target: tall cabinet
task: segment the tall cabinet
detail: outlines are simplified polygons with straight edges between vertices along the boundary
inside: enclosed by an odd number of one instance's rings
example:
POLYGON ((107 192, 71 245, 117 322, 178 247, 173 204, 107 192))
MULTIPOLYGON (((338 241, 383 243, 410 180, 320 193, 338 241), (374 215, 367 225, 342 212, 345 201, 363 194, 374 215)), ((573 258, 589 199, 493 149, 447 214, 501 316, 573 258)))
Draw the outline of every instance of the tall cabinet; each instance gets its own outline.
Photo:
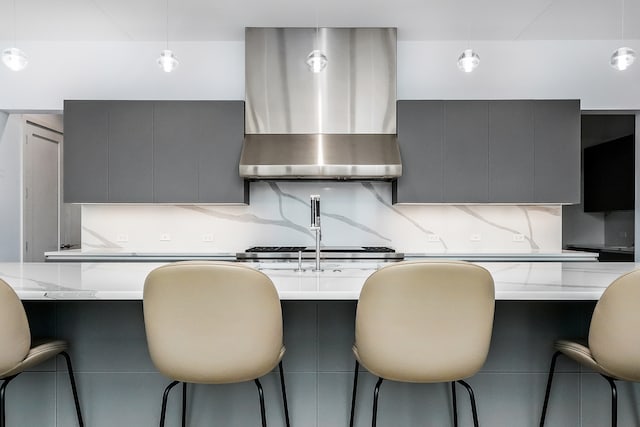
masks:
POLYGON ((81 203, 248 203, 248 184, 239 176, 237 167, 244 135, 244 105, 242 101, 65 101, 64 193, 66 202, 81 203))
POLYGON ((398 136, 403 164, 403 175, 393 184, 393 203, 531 203, 561 204, 578 203, 580 199, 580 108, 578 100, 522 100, 468 101, 413 100, 398 102, 398 136))

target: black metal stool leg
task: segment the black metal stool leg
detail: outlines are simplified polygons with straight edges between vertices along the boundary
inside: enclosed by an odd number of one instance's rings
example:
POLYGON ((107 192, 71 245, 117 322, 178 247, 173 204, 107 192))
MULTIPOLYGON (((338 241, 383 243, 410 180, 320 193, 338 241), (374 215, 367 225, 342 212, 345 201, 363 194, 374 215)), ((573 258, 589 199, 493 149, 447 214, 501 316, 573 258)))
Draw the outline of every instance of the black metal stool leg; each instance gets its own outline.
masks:
POLYGON ((259 394, 260 406, 262 425, 262 427, 267 427, 266 420, 265 406, 264 399, 264 394, 263 389, 259 380, 255 379, 254 381, 258 389, 259 394))
POLYGON ((164 389, 162 404, 160 422, 160 427, 164 427, 165 421, 166 410, 168 395, 172 388, 178 384, 179 384, 179 381, 173 381, 164 389))
POLYGON ((457 402, 456 389, 455 384, 456 386, 455 381, 451 382, 452 400, 453 411, 453 415, 454 427, 458 427, 458 421, 457 402))
POLYGON ((557 358, 561 353, 560 351, 556 351, 553 355, 548 376, 548 380, 547 382, 544 401, 541 416, 540 423, 540 427, 544 426, 550 393, 554 373, 556 364, 557 358))
POLYGON ((78 422, 80 427, 84 426, 77 390, 76 384, 73 371, 72 366, 71 360, 69 354, 65 351, 59 353, 65 358, 66 362, 71 386, 75 405, 78 422))
POLYGON ((470 385, 464 381, 462 380, 458 380, 457 382, 461 384, 467 389, 470 399, 472 411, 474 426, 475 427, 479 427, 479 426, 476 403, 473 391, 470 385))
POLYGON ((183 382, 182 406, 182 427, 186 427, 186 411, 187 391, 187 383, 183 382))
POLYGON ((380 386, 383 381, 383 378, 379 378, 375 386, 374 391, 373 411, 372 418, 372 427, 376 427, 377 419, 377 408, 378 404, 379 390, 380 386))
POLYGON ((353 427, 354 423, 355 406, 356 400, 357 387, 358 377, 359 363, 356 359, 354 373, 354 377, 352 391, 352 396, 350 416, 349 427, 353 427))
POLYGON ((16 375, 5 378, 1 386, 0 387, 0 427, 5 427, 5 390, 9 382, 13 380, 18 374, 16 375))
POLYGON ((611 427, 617 427, 617 388, 613 378, 604 375, 600 375, 607 380, 611 388, 611 427))
POLYGON ((279 366, 280 374, 280 378, 281 388, 283 400, 284 411, 286 427, 290 427, 290 423, 288 407, 286 392, 284 377, 284 375, 282 361, 280 361, 279 366))

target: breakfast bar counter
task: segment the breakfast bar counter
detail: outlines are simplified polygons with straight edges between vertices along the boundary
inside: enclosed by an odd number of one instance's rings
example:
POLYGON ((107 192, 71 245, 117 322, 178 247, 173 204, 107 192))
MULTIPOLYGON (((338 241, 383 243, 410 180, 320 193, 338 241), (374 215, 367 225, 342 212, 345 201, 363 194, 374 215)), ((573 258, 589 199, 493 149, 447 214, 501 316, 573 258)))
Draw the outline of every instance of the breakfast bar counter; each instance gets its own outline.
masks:
MULTIPOLYGON (((9 283, 23 300, 141 300, 144 281, 148 272, 164 263, 0 263, 0 277, 9 283)), ((494 278, 497 300, 597 300, 605 289, 615 278, 640 266, 634 263, 554 262, 497 262, 493 263, 477 263, 488 269, 494 278)), ((322 272, 313 272, 310 263, 303 263, 301 272, 296 262, 255 262, 244 264, 262 271, 272 279, 282 300, 357 300, 362 286, 367 277, 377 269, 389 264, 370 262, 326 262, 322 264, 322 272)))

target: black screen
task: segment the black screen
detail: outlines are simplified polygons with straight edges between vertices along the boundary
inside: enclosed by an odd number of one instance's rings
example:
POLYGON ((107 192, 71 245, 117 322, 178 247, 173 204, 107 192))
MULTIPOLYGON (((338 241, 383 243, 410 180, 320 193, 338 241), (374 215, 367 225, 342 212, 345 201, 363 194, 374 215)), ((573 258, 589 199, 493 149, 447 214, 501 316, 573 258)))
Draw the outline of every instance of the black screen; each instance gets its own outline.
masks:
POLYGON ((584 212, 601 212, 619 210, 634 210, 634 136, 631 135, 590 147, 584 149, 584 212))

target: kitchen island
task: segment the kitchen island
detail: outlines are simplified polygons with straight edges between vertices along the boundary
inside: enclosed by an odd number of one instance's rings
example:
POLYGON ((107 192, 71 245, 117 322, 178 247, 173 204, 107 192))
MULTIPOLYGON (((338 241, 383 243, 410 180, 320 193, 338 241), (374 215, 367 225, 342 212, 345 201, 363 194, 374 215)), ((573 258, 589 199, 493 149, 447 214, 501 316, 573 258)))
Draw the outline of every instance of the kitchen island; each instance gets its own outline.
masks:
MULTIPOLYGON (((50 263, 0 263, 0 277, 9 283, 23 300, 141 300, 144 280, 148 272, 164 263, 116 263, 50 263)), ((633 263, 523 262, 518 263, 499 262, 495 263, 479 263, 491 272, 495 282, 497 300, 597 300, 608 285, 618 276, 640 266, 633 263)), ((262 271, 272 279, 282 300, 357 300, 364 281, 372 272, 387 264, 383 262, 327 262, 322 263, 323 272, 312 272, 313 266, 308 262, 302 263, 300 272, 296 262, 254 262, 245 264, 262 271)))
MULTIPOLYGON (((163 263, 0 263, 0 276, 14 287, 25 304, 34 335, 51 335, 69 339, 86 425, 97 426, 126 425, 145 426, 158 424, 161 393, 168 380, 155 371, 147 351, 142 312, 142 286, 147 273, 163 263)), ((497 300, 493 336, 489 356, 482 370, 468 381, 476 391, 481 425, 496 427, 537 426, 553 339, 586 335, 595 302, 610 282, 623 273, 640 267, 637 263, 482 263, 494 276, 497 300)), ((353 366, 352 345, 356 302, 364 281, 381 263, 325 263, 320 273, 311 271, 311 264, 304 265, 305 271, 294 271, 298 263, 248 263, 272 277, 282 300, 286 351, 284 362, 293 426, 347 426, 353 366)), ((73 426, 74 414, 63 363, 58 360, 21 375, 8 389, 8 425, 73 426)), ((564 360, 559 361, 547 426, 600 427, 607 424, 609 409, 607 384, 598 376, 564 360)), ((452 425, 449 388, 442 384, 407 384, 384 382, 379 410, 379 426, 452 425)), ((259 425, 259 413, 253 383, 224 386, 192 386, 188 420, 190 426, 240 426, 259 425)), ((619 425, 640 425, 636 411, 640 387, 624 383, 620 385, 619 425)), ((277 374, 270 373, 264 380, 269 426, 283 425, 277 374)), ((356 426, 370 425, 371 398, 375 377, 362 372, 356 426)), ((178 425, 179 397, 170 402, 168 425, 178 425)), ((471 425, 466 400, 460 399, 461 426, 471 425)))

